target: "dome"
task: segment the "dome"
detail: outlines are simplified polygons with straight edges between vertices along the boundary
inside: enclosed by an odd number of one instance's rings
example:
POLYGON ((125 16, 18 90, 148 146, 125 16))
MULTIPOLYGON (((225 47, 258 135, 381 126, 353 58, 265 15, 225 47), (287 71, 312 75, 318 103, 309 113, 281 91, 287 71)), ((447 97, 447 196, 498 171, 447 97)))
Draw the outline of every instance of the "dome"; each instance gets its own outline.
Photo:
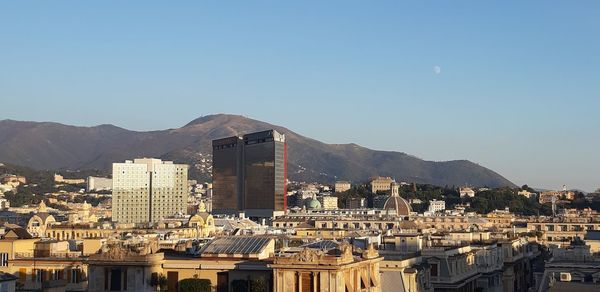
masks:
POLYGON ((394 210, 398 216, 409 216, 412 211, 410 206, 408 202, 402 198, 398 196, 390 196, 386 201, 384 205, 384 210, 394 210))
POLYGON ((391 195, 386 201, 384 205, 384 210, 394 210, 398 216, 409 216, 412 211, 409 203, 401 197, 399 195, 398 189, 398 185, 395 181, 391 185, 391 195))
POLYGON ((321 208, 321 204, 318 200, 313 198, 313 199, 308 200, 305 204, 306 208, 309 209, 319 209, 321 208))

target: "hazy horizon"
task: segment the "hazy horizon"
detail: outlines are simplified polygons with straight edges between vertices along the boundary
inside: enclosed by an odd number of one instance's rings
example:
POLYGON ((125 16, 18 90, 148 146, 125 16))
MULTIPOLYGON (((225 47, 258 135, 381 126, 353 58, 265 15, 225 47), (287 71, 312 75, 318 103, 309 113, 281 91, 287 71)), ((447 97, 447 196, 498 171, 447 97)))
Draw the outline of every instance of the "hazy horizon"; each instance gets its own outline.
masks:
POLYGON ((591 191, 600 187, 600 121, 597 116, 600 105, 600 40, 594 35, 600 35, 600 3, 591 1, 548 3, 544 1, 486 3, 475 1, 427 2, 383 2, 343 1, 201 3, 193 2, 164 3, 141 1, 104 1, 99 3, 63 1, 34 3, 20 1, 0 3, 0 101, 2 105, 1 119, 45 121, 84 126, 111 124, 131 130, 154 130, 180 127, 199 116, 217 113, 237 114, 278 125, 326 143, 355 143, 372 149, 397 151, 434 161, 467 159, 497 172, 516 184, 557 190, 561 185, 591 191))

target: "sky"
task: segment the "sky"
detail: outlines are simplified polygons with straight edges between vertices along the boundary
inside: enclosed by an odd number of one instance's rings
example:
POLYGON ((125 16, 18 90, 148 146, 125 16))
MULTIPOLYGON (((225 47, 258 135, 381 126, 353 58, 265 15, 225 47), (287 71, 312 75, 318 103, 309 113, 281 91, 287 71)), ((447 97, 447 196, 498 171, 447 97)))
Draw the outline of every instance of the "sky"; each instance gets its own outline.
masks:
POLYGON ((427 160, 467 159, 494 170, 517 184, 552 189, 566 186, 591 191, 600 185, 600 1, 205 1, 0 1, 0 119, 50 121, 83 126, 114 124, 131 130, 153 130, 179 127, 200 116, 217 113, 237 114, 281 125, 304 135, 330 143, 356 143, 370 148, 405 152, 427 160))

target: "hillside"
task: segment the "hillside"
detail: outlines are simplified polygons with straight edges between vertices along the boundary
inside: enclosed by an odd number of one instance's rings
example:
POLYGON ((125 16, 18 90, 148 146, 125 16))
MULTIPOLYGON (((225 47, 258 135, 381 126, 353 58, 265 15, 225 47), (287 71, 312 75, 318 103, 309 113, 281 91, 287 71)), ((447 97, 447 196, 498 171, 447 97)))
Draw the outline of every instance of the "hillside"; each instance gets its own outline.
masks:
POLYGON ((98 169, 109 170, 112 162, 144 156, 160 157, 199 166, 191 176, 207 175, 206 159, 211 153, 211 140, 228 136, 273 128, 286 134, 289 150, 289 177, 293 180, 330 182, 336 180, 366 181, 370 177, 376 175, 393 176, 398 180, 439 185, 469 185, 494 187, 515 185, 493 171, 466 160, 439 162, 426 161, 404 153, 388 151, 376 151, 354 144, 326 144, 301 135, 282 127, 235 115, 218 114, 199 118, 178 129, 142 132, 132 131, 110 125, 103 125, 92 127, 79 127, 47 122, 25 122, 9 120, 0 121, 0 161, 40 169, 98 169))

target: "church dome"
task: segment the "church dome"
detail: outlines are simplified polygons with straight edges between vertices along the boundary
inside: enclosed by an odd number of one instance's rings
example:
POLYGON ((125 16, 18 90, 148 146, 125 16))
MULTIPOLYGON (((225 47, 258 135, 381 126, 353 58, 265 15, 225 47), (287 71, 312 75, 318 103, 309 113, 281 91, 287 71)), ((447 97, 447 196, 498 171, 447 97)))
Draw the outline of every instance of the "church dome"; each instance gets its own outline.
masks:
POLYGON ((397 216, 409 216, 412 211, 409 203, 401 197, 399 196, 398 187, 399 187, 396 182, 392 182, 391 187, 391 195, 386 201, 384 205, 384 210, 391 210, 395 211, 397 216))
POLYGON ((390 196, 386 201, 384 206, 384 210, 394 210, 396 213, 396 215, 403 216, 409 216, 412 211, 410 206, 408 202, 402 198, 398 196, 390 196))
POLYGON ((319 209, 321 208, 321 204, 318 200, 313 198, 309 200, 305 203, 306 209, 319 209))

